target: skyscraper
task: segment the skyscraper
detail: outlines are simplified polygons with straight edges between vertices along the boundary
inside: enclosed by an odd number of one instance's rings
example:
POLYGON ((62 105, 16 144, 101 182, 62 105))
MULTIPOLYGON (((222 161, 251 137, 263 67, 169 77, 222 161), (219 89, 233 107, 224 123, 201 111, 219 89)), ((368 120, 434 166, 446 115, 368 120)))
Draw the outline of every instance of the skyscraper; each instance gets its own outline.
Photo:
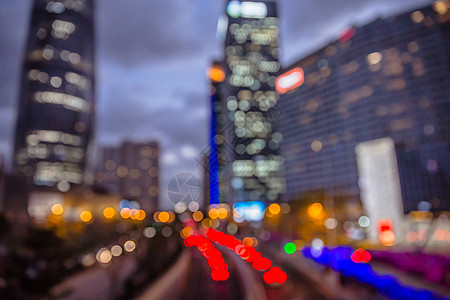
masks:
POLYGON ((225 30, 225 55, 226 79, 221 93, 222 105, 222 113, 218 117, 217 122, 223 130, 216 135, 219 146, 223 147, 227 157, 227 186, 220 191, 227 194, 228 202, 255 200, 276 201, 284 188, 284 182, 281 175, 282 159, 277 152, 282 135, 276 131, 277 103, 279 97, 275 89, 275 83, 276 75, 280 68, 278 60, 278 23, 276 5, 275 1, 227 1, 225 22, 220 23, 225 30))
POLYGON ((15 135, 14 164, 14 174, 26 178, 30 190, 45 190, 65 192, 76 186, 83 184, 88 146, 92 135, 94 107, 94 43, 93 0, 64 1, 34 0, 28 38, 25 53, 22 76, 18 115, 15 135))
POLYGON ((280 127, 284 138, 282 147, 286 168, 286 200, 298 199, 307 193, 325 191, 328 197, 333 198, 335 204, 352 201, 357 202, 361 199, 374 225, 379 219, 390 218, 394 212, 399 220, 411 210, 450 210, 450 205, 450 118, 450 89, 448 83, 450 79, 449 34, 450 11, 436 5, 383 19, 378 19, 368 24, 347 30, 333 42, 286 68, 286 76, 280 75, 282 94, 280 104, 284 113, 280 127), (299 70, 297 77, 290 76, 295 70, 299 70))

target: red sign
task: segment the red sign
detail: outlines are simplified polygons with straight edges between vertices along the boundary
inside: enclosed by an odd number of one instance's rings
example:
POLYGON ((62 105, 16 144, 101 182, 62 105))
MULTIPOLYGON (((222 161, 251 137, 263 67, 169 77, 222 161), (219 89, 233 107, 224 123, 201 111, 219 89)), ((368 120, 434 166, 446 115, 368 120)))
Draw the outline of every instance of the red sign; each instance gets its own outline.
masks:
POLYGON ((298 67, 295 68, 277 77, 276 82, 276 89, 279 94, 283 94, 291 90, 300 86, 304 83, 304 72, 302 68, 298 67))

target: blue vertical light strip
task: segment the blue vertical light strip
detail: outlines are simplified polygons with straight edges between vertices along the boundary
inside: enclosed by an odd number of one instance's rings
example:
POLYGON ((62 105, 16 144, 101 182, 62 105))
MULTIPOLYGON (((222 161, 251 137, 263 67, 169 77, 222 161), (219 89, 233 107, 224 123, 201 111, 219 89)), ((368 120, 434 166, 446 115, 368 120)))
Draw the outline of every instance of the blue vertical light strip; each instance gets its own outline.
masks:
POLYGON ((210 126, 209 149, 208 157, 209 173, 209 184, 210 204, 219 204, 219 160, 217 138, 217 124, 216 95, 216 91, 214 87, 211 96, 211 121, 210 126))

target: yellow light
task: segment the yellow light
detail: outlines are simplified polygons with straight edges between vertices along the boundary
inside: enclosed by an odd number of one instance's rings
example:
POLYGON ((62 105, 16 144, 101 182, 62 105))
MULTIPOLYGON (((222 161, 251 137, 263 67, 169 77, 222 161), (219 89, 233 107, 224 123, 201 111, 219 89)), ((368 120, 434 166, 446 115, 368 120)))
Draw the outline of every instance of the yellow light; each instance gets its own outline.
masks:
POLYGON ((269 211, 272 215, 276 215, 280 213, 281 210, 280 205, 279 205, 276 203, 272 203, 269 207, 269 211))
POLYGON ((168 212, 169 216, 169 221, 168 219, 167 223, 173 223, 171 222, 175 221, 175 217, 176 217, 174 212, 172 211, 170 211, 168 212))
POLYGON ((253 239, 250 237, 245 237, 242 241, 243 244, 249 246, 253 246, 253 239))
POLYGON ((58 203, 56 204, 54 204, 51 209, 52 213, 56 215, 61 215, 63 213, 63 209, 64 210, 62 205, 58 203))
POLYGON ((112 258, 112 255, 110 251, 108 250, 103 250, 99 256, 99 260, 101 263, 106 264, 110 262, 112 258))
POLYGON ((137 214, 136 219, 140 221, 144 220, 146 216, 146 214, 144 210, 139 210, 137 214))
POLYGON ((89 211, 83 211, 80 213, 80 217, 81 221, 85 222, 86 223, 90 221, 91 221, 92 217, 92 213, 89 211))
POLYGON ((379 237, 380 243, 385 246, 391 246, 395 245, 396 241, 396 238, 394 233, 390 230, 388 230, 380 232, 379 237))
POLYGON ((218 212, 216 208, 211 208, 208 213, 209 217, 214 220, 215 219, 218 217, 218 212))
POLYGON ((114 217, 115 216, 115 212, 114 208, 110 207, 106 207, 103 211, 103 214, 105 218, 110 219, 114 217))
POLYGON ((134 241, 128 240, 129 241, 125 242, 124 247, 125 251, 130 252, 134 251, 136 247, 136 243, 134 241))
POLYGON ((130 217, 131 219, 136 220, 137 218, 138 210, 136 209, 131 209, 130 213, 130 217))
POLYGON ((130 217, 130 212, 131 212, 129 208, 123 208, 120 212, 121 217, 125 219, 130 217))
POLYGON ((367 56, 367 62, 372 65, 378 64, 382 59, 382 54, 379 52, 374 52, 368 55, 367 56))
POLYGON ((440 14, 442 15, 447 13, 448 9, 447 5, 443 2, 445 1, 436 1, 433 5, 434 10, 440 14))
POLYGON ((320 217, 322 213, 323 209, 323 206, 319 203, 314 203, 308 207, 308 213, 311 217, 316 218, 320 217))
POLYGON ((160 222, 165 223, 169 221, 170 217, 169 213, 164 211, 158 214, 160 215, 158 217, 160 222))
POLYGON ((420 11, 416 11, 411 14, 411 18, 414 23, 419 23, 423 21, 424 19, 424 14, 420 11))
POLYGON ((153 218, 155 222, 159 222, 159 216, 160 212, 158 211, 157 211, 153 214, 153 218))
POLYGON ((181 233, 181 237, 184 238, 186 238, 193 234, 193 229, 190 227, 185 227, 182 231, 181 233))
POLYGON ((212 220, 208 218, 204 218, 206 219, 203 219, 201 223, 203 227, 208 228, 212 227, 212 220))
POLYGON ((318 140, 314 140, 311 144, 311 148, 314 152, 318 152, 322 150, 323 146, 322 142, 318 140))
POLYGON ((208 72, 208 78, 214 82, 223 82, 226 76, 224 71, 222 67, 216 64, 210 68, 208 72))
POLYGON ((122 252, 122 247, 118 245, 114 245, 113 247, 112 245, 111 251, 110 249, 112 255, 117 257, 121 255, 123 251, 122 252))
POLYGON ((228 215, 228 213, 226 209, 222 207, 221 209, 220 207, 217 211, 217 214, 220 219, 226 219, 228 215))
POLYGON ((201 211, 197 211, 195 212, 194 212, 192 216, 193 218, 196 222, 200 222, 203 218, 203 213, 201 211))

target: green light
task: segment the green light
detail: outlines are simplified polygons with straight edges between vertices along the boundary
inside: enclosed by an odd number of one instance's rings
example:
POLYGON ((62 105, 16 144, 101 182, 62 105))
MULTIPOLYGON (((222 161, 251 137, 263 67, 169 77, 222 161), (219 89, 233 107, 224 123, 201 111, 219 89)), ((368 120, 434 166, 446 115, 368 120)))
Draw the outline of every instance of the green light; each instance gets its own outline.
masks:
POLYGON ((295 244, 290 242, 288 243, 286 243, 284 247, 284 251, 288 254, 292 254, 296 252, 297 249, 295 244))

